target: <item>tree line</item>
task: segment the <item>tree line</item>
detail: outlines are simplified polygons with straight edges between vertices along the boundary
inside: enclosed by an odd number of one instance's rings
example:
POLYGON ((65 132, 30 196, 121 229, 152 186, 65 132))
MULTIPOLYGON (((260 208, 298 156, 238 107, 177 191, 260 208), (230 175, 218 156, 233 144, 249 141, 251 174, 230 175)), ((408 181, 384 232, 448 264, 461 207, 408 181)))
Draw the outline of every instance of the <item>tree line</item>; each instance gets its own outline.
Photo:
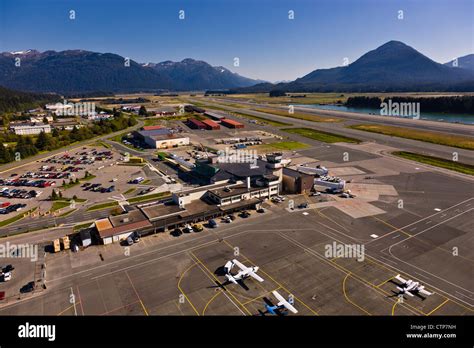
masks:
POLYGON ((467 114, 474 114, 474 96, 453 96, 431 97, 402 97, 398 96, 381 98, 379 97, 355 96, 357 97, 349 97, 344 106, 353 107, 380 108, 383 102, 388 103, 389 100, 399 103, 420 103, 420 109, 424 112, 456 113, 467 114))
POLYGON ((23 159, 37 154, 42 151, 50 151, 98 136, 107 134, 122 130, 137 124, 135 117, 126 117, 119 112, 115 112, 113 120, 101 120, 90 125, 82 127, 75 127, 71 130, 61 130, 54 128, 51 133, 41 132, 37 137, 17 135, 12 132, 5 132, 0 135, 0 163, 6 163, 11 162, 17 159, 23 159))

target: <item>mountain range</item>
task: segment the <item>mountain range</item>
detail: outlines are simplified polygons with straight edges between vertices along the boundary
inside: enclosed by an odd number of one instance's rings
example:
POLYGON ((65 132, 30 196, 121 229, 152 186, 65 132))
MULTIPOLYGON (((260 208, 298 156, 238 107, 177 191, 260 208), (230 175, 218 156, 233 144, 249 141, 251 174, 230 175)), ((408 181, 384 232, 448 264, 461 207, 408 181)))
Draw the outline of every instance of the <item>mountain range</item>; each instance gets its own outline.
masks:
POLYGON ((245 93, 266 92, 272 90, 278 90, 288 92, 383 92, 406 91, 474 91, 474 69, 472 69, 472 54, 458 59, 458 67, 453 67, 449 62, 443 65, 432 60, 411 47, 399 41, 390 41, 375 49, 368 52, 352 63, 346 66, 327 69, 318 69, 290 83, 271 84, 265 83, 245 88, 237 89, 236 92, 245 93))
POLYGON ((385 92, 408 91, 474 91, 474 54, 457 58, 457 67, 452 61, 444 64, 437 63, 413 48, 399 41, 390 41, 366 53, 349 65, 327 69, 317 69, 294 81, 274 84, 241 76, 223 67, 211 65, 205 62, 188 58, 178 62, 169 61, 141 64, 130 59, 129 66, 125 66, 125 57, 111 53, 99 53, 81 50, 55 51, 39 52, 35 50, 0 53, 0 85, 18 90, 38 92, 53 92, 65 94, 101 92, 139 92, 168 90, 172 91, 211 90, 225 89, 241 93, 267 92, 274 90, 289 92, 385 92), (20 67, 14 65, 19 59, 20 67))
POLYGON ((40 92, 52 92, 68 94, 94 92, 131 92, 172 90, 176 91, 188 90, 225 89, 250 86, 263 81, 250 79, 234 73, 223 67, 214 67, 203 61, 194 60, 189 58, 179 62, 166 61, 161 63, 153 63, 141 64, 132 60, 125 66, 126 58, 113 53, 99 53, 81 50, 53 51, 40 52, 35 50, 0 53, 0 85, 18 90, 40 92), (20 67, 14 64, 19 61, 20 67))
POLYGON ((470 54, 465 56, 459 57, 456 59, 451 60, 450 62, 445 63, 445 65, 452 67, 456 67, 464 69, 466 69, 474 71, 474 54, 470 54))

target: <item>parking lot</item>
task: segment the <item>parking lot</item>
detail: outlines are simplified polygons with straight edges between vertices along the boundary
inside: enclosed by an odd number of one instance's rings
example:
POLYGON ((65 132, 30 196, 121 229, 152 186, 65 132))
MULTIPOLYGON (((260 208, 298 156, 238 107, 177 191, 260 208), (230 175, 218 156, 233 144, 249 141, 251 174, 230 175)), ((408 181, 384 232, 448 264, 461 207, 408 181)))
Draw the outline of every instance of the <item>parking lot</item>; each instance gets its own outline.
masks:
POLYGON ((53 189, 59 194, 58 201, 68 201, 75 197, 75 207, 87 206, 106 201, 109 197, 125 193, 129 196, 135 195, 148 188, 146 171, 140 166, 123 165, 123 156, 118 151, 100 146, 81 147, 81 148, 54 156, 3 172, 0 176, 0 221, 10 218, 17 211, 29 211, 34 209, 32 215, 36 216, 47 213, 54 208, 54 214, 59 215, 75 209, 70 207, 66 204, 57 208, 50 199, 53 189), (139 177, 145 178, 139 183, 130 185, 129 180, 139 177))

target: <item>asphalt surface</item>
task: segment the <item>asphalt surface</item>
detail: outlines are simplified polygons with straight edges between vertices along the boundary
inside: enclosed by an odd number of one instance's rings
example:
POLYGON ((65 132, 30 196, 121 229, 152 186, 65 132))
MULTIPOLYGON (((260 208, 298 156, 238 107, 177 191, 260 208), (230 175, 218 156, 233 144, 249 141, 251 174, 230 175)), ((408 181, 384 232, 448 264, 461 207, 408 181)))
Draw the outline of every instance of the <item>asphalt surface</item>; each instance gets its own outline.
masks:
MULTIPOLYGON (((386 124, 394 125, 425 130, 432 130, 448 134, 452 134, 474 136, 474 126, 444 123, 431 125, 432 121, 397 119, 392 119, 388 117, 377 117, 352 113, 332 112, 324 114, 317 110, 306 108, 299 110, 310 114, 325 115, 333 117, 340 117, 346 120, 346 122, 336 122, 332 123, 314 122, 296 119, 245 109, 222 105, 218 104, 220 108, 224 108, 233 112, 244 112, 256 116, 267 118, 271 120, 280 121, 293 124, 293 127, 306 127, 335 133, 355 138, 365 142, 371 142, 392 147, 401 150, 413 152, 449 159, 453 158, 453 152, 457 152, 459 161, 468 164, 474 164, 474 151, 465 150, 442 145, 435 144, 408 139, 388 136, 382 134, 372 133, 347 128, 348 125, 365 123, 386 124), (405 121, 410 121, 407 124, 403 123, 399 123, 405 121)), ((252 104, 252 107, 272 108, 272 106, 261 104, 252 104)), ((265 127, 273 132, 277 127, 270 126, 265 127)), ((233 101, 234 105, 245 102, 233 101)), ((292 128, 287 126, 278 128, 292 128)), ((309 138, 300 137, 301 140, 309 138)), ((288 133, 282 133, 288 136, 288 133)))

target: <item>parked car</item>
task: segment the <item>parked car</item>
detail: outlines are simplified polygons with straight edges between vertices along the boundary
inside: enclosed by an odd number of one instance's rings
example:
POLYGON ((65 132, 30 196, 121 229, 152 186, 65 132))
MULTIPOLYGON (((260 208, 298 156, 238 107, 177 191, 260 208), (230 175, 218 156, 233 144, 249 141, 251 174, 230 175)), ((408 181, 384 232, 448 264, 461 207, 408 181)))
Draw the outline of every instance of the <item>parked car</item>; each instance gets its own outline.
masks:
POLYGON ((2 278, 3 276, 3 281, 5 282, 11 280, 12 275, 11 272, 5 272, 4 274, 3 272, 2 278))
POLYGON ((213 219, 209 220, 209 226, 212 228, 217 228, 218 226, 217 222, 213 219))
POLYGON ((171 232, 172 235, 177 237, 178 236, 182 235, 182 233, 183 233, 181 229, 177 228, 175 229, 171 232))
POLYGON ((258 211, 256 212, 261 213, 265 213, 265 209, 264 208, 260 208, 256 210, 258 211))
POLYGON ((244 211, 239 215, 243 218, 247 218, 252 215, 248 212, 246 211, 244 211))
POLYGON ((194 231, 197 232, 201 232, 203 230, 203 226, 200 224, 195 224, 192 226, 194 231))
POLYGON ((140 240, 139 234, 136 232, 132 235, 132 238, 134 243, 138 243, 140 240))
POLYGON ((10 272, 15 269, 10 263, 9 265, 8 265, 4 267, 3 267, 2 271, 5 272, 3 273, 10 272))
POLYGON ((303 209, 308 208, 308 203, 304 202, 306 203, 302 203, 298 205, 299 210, 300 209, 303 209))
POLYGON ((134 245, 133 244, 134 242, 132 238, 129 236, 128 238, 127 236, 126 243, 128 246, 134 245))
POLYGON ((20 293, 27 293, 32 292, 35 288, 35 283, 36 282, 32 281, 22 287, 20 290, 20 293))

